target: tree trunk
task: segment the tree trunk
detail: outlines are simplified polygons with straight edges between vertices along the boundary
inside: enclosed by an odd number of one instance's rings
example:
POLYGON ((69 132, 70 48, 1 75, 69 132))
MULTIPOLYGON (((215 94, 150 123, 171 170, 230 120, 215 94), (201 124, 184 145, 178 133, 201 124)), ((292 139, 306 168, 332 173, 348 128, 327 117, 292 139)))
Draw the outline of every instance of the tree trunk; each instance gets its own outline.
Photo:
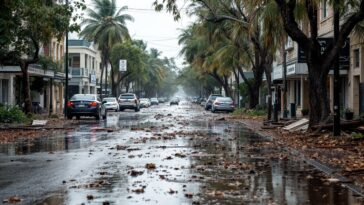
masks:
POLYGON ((104 63, 102 63, 103 68, 102 66, 101 70, 100 85, 100 94, 101 100, 103 97, 103 92, 102 94, 103 88, 103 79, 104 67, 104 63))
POLYGON ((271 119, 272 111, 272 96, 271 83, 272 85, 271 78, 271 72, 266 72, 266 79, 268 91, 268 95, 267 110, 267 120, 270 120, 271 119))
POLYGON ((249 92, 249 107, 250 109, 254 109, 259 103, 259 87, 258 89, 254 89, 249 92))
POLYGON ((30 86, 28 70, 28 64, 24 62, 22 62, 21 65, 22 77, 23 87, 24 105, 24 112, 27 113, 27 114, 32 112, 32 102, 30 92, 30 86))
POLYGON ((129 91, 129 87, 130 83, 128 82, 127 81, 125 85, 126 87, 126 93, 130 92, 129 91))
POLYGON ((326 120, 329 115, 329 103, 328 99, 327 80, 327 74, 322 72, 321 68, 320 70, 321 65, 316 63, 316 64, 311 63, 311 65, 309 65, 309 73, 308 77, 309 85, 309 95, 310 99, 309 101, 310 119, 309 126, 311 127, 321 122, 326 120))
POLYGON ((106 63, 105 78, 105 93, 107 97, 108 95, 108 63, 107 62, 109 61, 104 62, 106 63))
POLYGON ((114 70, 112 64, 111 67, 111 94, 112 96, 116 96, 115 87, 114 70))

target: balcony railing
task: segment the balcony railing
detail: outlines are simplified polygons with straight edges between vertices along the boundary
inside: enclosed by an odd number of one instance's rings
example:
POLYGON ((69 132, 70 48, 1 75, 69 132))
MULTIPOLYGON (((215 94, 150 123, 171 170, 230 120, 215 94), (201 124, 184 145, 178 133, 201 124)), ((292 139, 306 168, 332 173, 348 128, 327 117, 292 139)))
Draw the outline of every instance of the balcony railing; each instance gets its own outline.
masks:
POLYGON ((69 67, 69 74, 70 74, 74 77, 84 77, 88 78, 90 73, 89 70, 90 69, 84 68, 79 68, 73 67, 69 67))

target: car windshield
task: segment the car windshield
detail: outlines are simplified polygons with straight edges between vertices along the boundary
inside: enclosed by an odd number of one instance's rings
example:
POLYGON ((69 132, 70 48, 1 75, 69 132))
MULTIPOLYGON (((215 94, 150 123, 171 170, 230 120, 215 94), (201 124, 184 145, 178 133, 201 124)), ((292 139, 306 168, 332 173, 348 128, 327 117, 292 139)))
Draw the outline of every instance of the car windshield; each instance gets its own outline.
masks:
POLYGON ((232 102, 232 99, 231 98, 227 98, 217 97, 216 100, 222 102, 232 102))
POLYGON ((210 96, 211 101, 212 100, 216 100, 215 99, 222 96, 210 96))
POLYGON ((121 95, 120 98, 123 99, 134 99, 134 95, 121 95))
POLYGON ((88 101, 92 101, 96 99, 96 96, 94 95, 75 95, 69 100, 75 101, 79 101, 83 100, 88 101))
POLYGON ((116 98, 104 98, 104 101, 109 102, 116 102, 116 98))

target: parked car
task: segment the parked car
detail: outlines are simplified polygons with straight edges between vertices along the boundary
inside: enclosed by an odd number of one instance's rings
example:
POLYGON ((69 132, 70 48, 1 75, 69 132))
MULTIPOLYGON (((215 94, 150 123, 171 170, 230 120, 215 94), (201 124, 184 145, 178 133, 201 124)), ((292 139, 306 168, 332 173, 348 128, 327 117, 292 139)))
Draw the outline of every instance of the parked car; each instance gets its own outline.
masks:
POLYGON ((217 111, 222 111, 233 112, 235 110, 235 106, 233 100, 229 97, 217 97, 213 103, 212 104, 211 110, 213 113, 217 111))
POLYGON ((140 101, 140 108, 146 108, 150 107, 151 104, 149 99, 147 98, 141 98, 140 101))
POLYGON ((162 97, 160 98, 158 98, 158 102, 161 103, 165 103, 165 101, 166 99, 162 97))
POLYGON ((174 98, 170 101, 170 105, 179 105, 179 99, 175 98, 174 98))
POLYGON ((109 110, 119 111, 119 105, 116 97, 106 97, 108 98, 104 98, 103 101, 106 109, 109 110))
POLYGON ((151 98, 151 105, 158 105, 159 103, 158 99, 156 98, 151 98))
POLYGON ((205 110, 210 110, 212 106, 213 101, 214 102, 217 97, 224 97, 220 94, 211 94, 205 104, 205 110))
POLYGON ((95 94, 75 94, 75 95, 71 97, 67 104, 67 117, 68 119, 72 119, 74 115, 78 120, 82 116, 94 116, 98 121, 101 117, 106 120, 107 111, 105 106, 104 103, 102 103, 100 98, 95 94))
POLYGON ((201 99, 200 102, 200 104, 203 108, 206 104, 206 99, 201 99))
POLYGON ((140 102, 137 97, 134 93, 124 93, 126 94, 121 94, 118 99, 119 107, 120 111, 122 111, 126 109, 132 109, 136 111, 134 112, 138 112, 140 109, 140 102))

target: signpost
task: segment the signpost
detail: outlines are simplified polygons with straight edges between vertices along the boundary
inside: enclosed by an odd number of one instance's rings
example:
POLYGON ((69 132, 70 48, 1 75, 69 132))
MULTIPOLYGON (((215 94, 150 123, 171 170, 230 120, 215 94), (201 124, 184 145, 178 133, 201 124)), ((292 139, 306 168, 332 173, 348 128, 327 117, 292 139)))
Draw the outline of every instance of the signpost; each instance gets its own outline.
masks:
POLYGON ((124 60, 120 59, 119 62, 119 71, 122 72, 126 72, 127 70, 127 60, 124 60))

